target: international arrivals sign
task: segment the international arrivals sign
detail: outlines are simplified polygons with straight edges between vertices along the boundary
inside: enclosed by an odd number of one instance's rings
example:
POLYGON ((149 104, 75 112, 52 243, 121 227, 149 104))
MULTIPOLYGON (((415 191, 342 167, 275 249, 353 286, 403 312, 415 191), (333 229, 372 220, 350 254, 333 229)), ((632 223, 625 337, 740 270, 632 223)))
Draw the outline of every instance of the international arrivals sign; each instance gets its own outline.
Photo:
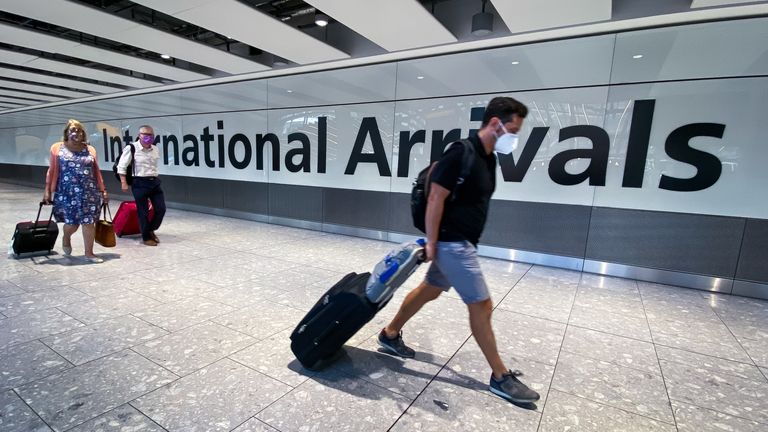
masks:
MULTIPOLYGON (((268 131, 248 133, 230 128, 224 120, 211 117, 210 124, 197 131, 185 131, 181 134, 165 133, 156 128, 155 144, 161 147, 164 165, 203 169, 325 174, 329 172, 328 155, 329 132, 327 116, 318 116, 312 134, 299 131, 289 133, 281 139, 277 133, 268 131)), ((533 126, 515 153, 499 156, 500 180, 506 183, 522 183, 530 172, 545 140, 554 138, 560 143, 575 139, 588 140, 592 147, 563 149, 549 157, 546 169, 550 181, 559 186, 606 186, 612 142, 609 132, 599 125, 577 124, 555 129, 549 126, 533 126), (581 168, 574 172, 572 164, 578 160, 581 168)), ((411 170, 412 149, 418 145, 428 146, 430 160, 436 160, 447 145, 477 130, 424 129, 400 131, 391 141, 397 144, 397 168, 393 169, 382 132, 382 126, 376 116, 363 116, 351 142, 333 141, 339 149, 346 149, 346 154, 334 155, 343 162, 336 165, 344 176, 356 176, 362 167, 373 167, 380 177, 411 178, 417 173, 411 170)), ((685 177, 662 174, 656 184, 648 185, 662 190, 678 192, 692 192, 704 190, 716 184, 722 175, 722 162, 716 154, 691 146, 692 140, 703 138, 721 140, 727 127, 724 123, 697 122, 682 124, 670 132, 662 143, 654 143, 663 147, 666 158, 688 166, 692 174, 685 177)), ((644 184, 656 103, 653 98, 634 101, 620 179, 620 188, 642 188, 644 184)), ((121 135, 111 135, 106 128, 101 128, 102 144, 101 155, 105 162, 114 161, 125 144, 134 141, 133 131, 126 127, 121 135)), ((471 109, 469 122, 482 120, 483 108, 471 109)))

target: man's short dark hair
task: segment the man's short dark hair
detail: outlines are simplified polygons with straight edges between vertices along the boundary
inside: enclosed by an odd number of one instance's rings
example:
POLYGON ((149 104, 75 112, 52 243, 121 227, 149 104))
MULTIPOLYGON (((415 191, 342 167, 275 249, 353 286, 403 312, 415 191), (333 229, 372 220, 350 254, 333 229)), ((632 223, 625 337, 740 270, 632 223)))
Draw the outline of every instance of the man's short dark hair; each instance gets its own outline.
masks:
POLYGON ((513 98, 509 97, 495 97, 490 101, 486 107, 481 127, 486 126, 493 117, 497 117, 505 123, 511 121, 513 114, 523 118, 527 117, 528 109, 524 104, 513 98))

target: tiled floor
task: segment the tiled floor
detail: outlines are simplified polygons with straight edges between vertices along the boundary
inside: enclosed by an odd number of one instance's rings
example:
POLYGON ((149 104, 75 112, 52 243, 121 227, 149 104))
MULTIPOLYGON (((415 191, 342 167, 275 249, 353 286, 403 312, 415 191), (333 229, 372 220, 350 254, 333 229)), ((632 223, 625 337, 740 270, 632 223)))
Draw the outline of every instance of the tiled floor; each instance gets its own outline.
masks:
MULTIPOLYGON (((367 271, 392 245, 387 243, 187 212, 170 210, 160 232, 160 247, 142 247, 136 238, 120 239, 115 249, 96 249, 107 261, 102 264, 85 264, 80 234, 74 236, 74 255, 0 260, 0 430, 4 431, 292 431, 690 431, 767 431, 768 423, 768 302, 483 258, 482 264, 497 305, 494 318, 499 348, 510 367, 523 370, 524 380, 543 395, 536 406, 517 407, 486 392, 489 369, 470 334, 465 307, 452 292, 427 306, 405 329, 405 340, 419 351, 415 360, 402 360, 378 353, 374 335, 395 312, 397 304, 425 271, 413 276, 389 306, 349 342, 347 356, 325 372, 314 374, 300 368, 289 350, 288 333, 322 292, 348 271, 367 271)), ((16 222, 33 216, 40 191, 0 183, 0 231, 10 235, 16 222)))

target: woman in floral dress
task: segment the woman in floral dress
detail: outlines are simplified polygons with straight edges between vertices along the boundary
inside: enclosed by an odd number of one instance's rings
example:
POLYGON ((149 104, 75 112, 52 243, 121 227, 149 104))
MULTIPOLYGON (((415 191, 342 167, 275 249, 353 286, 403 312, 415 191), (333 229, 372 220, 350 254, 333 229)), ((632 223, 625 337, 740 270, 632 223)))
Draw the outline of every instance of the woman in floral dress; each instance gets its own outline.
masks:
POLYGON ((71 237, 82 224, 86 260, 95 263, 103 262, 103 259, 95 255, 93 250, 95 231, 95 223, 98 219, 102 200, 108 203, 108 197, 97 161, 96 150, 86 142, 86 132, 82 124, 76 120, 69 120, 63 132, 63 141, 51 145, 49 164, 43 201, 50 203, 53 194, 54 216, 56 221, 64 223, 62 246, 64 254, 68 256, 72 254, 71 237))

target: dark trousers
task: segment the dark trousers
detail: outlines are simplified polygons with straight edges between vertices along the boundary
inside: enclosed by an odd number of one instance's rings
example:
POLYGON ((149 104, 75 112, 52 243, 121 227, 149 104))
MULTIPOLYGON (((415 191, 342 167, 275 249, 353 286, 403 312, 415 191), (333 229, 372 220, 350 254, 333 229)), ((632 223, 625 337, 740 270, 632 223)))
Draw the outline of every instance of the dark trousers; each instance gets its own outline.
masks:
POLYGON ((165 215, 166 209, 164 194, 160 186, 162 181, 157 177, 134 177, 132 185, 132 192, 136 203, 139 223, 143 240, 148 240, 152 239, 152 232, 159 229, 165 215), (154 211, 154 217, 149 221, 149 202, 151 201, 154 211))

